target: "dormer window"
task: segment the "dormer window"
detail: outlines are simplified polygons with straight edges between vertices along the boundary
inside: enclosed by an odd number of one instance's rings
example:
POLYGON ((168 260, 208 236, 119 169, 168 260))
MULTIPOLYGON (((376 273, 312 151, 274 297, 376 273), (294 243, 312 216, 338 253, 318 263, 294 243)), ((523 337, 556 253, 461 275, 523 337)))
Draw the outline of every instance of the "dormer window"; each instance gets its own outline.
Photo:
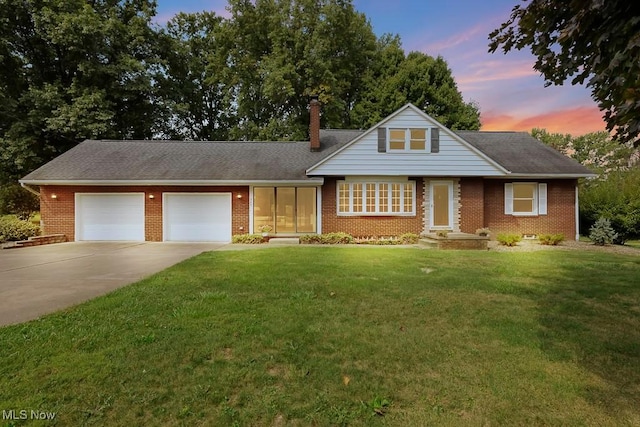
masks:
POLYGON ((389 128, 389 152, 398 151, 424 151, 427 147, 427 129, 421 128, 408 128, 404 129, 396 128, 389 128))
POLYGON ((378 152, 398 153, 415 152, 420 152, 435 153, 439 152, 439 128, 378 128, 378 152))

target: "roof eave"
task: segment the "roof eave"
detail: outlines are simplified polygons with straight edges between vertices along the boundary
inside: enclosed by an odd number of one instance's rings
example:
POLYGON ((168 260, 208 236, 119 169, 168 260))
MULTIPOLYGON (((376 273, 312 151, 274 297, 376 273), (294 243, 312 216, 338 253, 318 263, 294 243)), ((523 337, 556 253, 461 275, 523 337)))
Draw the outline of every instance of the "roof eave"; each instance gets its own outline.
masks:
MULTIPOLYGON (((575 173, 517 173, 513 172, 506 176, 510 179, 567 179, 590 178, 594 178, 598 176, 596 174, 588 173, 581 173, 583 174, 575 173)), ((504 178, 504 176, 490 176, 484 178, 504 178)))
POLYGON ((37 180, 39 179, 22 180, 18 181, 23 185, 38 185, 43 186, 47 185, 70 186, 253 186, 259 185, 266 186, 288 185, 301 186, 321 186, 324 182, 324 178, 312 178, 303 180, 37 180))

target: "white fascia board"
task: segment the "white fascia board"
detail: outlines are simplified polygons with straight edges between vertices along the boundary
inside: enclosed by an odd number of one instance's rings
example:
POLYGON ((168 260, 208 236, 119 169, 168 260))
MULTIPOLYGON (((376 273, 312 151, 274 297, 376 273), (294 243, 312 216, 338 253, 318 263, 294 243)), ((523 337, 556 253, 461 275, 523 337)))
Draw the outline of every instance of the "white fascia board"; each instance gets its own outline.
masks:
MULTIPOLYGON (((518 174, 512 173, 507 176, 510 179, 548 179, 568 179, 589 178, 593 178, 598 175, 592 174, 518 174)), ((505 177, 495 176, 486 176, 483 178, 494 179, 499 179, 505 177)))
POLYGON ((294 186, 321 186, 324 182, 324 178, 312 178, 307 180, 204 180, 19 180, 21 185, 37 185, 84 186, 252 186, 281 186, 285 185, 294 186))

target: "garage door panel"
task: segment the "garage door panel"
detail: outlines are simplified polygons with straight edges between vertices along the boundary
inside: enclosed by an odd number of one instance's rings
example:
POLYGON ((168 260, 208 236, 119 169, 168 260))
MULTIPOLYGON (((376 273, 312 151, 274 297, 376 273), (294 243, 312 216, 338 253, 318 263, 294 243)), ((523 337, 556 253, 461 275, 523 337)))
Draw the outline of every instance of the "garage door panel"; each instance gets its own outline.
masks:
POLYGON ((145 237, 144 200, 144 194, 77 194, 76 199, 76 217, 77 231, 76 240, 101 240, 144 241, 145 237))
POLYGON ((231 195, 227 193, 185 194, 176 194, 166 193, 164 199, 163 208, 164 237, 164 241, 221 241, 228 242, 231 238, 231 195))

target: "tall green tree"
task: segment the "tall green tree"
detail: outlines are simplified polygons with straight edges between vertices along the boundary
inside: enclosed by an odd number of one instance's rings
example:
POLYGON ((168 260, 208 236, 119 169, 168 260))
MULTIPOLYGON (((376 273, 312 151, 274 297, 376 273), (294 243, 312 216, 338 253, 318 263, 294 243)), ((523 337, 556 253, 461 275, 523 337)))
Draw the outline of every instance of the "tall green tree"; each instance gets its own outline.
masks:
POLYGON ((153 134, 155 115, 153 86, 149 70, 158 61, 154 45, 155 33, 150 25, 150 19, 155 13, 155 1, 145 0, 114 1, 110 0, 0 0, 0 158, 1 182, 12 181, 75 145, 79 141, 86 138, 150 138, 153 134))
POLYGON ((514 49, 529 48, 537 58, 533 68, 543 74, 546 85, 560 85, 569 80, 574 84, 587 84, 591 89, 593 98, 603 112, 609 131, 616 131, 616 137, 623 142, 633 141, 637 147, 640 142, 640 63, 640 10, 636 3, 625 0, 529 0, 527 5, 515 5, 509 19, 489 35, 490 39, 489 51, 494 52, 500 49, 506 53, 514 49))
POLYGON ((368 68, 375 54, 375 36, 365 16, 355 10, 350 0, 258 0, 254 2, 247 0, 230 0, 229 7, 232 17, 229 22, 232 38, 234 42, 230 57, 231 70, 236 80, 238 115, 242 118, 236 136, 242 139, 306 139, 308 126, 308 95, 318 94, 323 104, 323 124, 330 127, 349 127, 350 110, 362 91, 362 71, 368 68))
POLYGON ((466 103, 457 87, 451 71, 446 62, 441 56, 435 58, 421 52, 411 52, 405 56, 398 36, 385 35, 379 41, 375 63, 370 69, 365 81, 367 85, 360 102, 353 110, 354 122, 361 127, 369 127, 410 101, 415 105, 448 127, 454 129, 476 130, 480 128, 480 115, 478 106, 471 102, 466 103))
POLYGON ((189 14, 180 13, 170 20, 159 33, 160 49, 163 54, 163 65, 155 76, 162 105, 158 112, 166 118, 158 131, 158 136, 168 139, 185 140, 228 140, 230 129, 237 125, 233 79, 230 79, 227 61, 230 48, 227 24, 223 19, 211 12, 189 14))

